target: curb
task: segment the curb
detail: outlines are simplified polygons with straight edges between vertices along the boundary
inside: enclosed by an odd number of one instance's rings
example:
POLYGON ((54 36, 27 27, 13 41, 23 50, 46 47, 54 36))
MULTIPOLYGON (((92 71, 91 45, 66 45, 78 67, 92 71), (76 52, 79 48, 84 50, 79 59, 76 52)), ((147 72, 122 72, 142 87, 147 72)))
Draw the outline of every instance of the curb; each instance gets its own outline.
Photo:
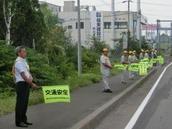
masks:
POLYGON ((142 83, 157 71, 157 69, 155 68, 151 70, 148 74, 148 75, 143 77, 130 86, 120 93, 114 97, 106 103, 100 107, 98 108, 92 113, 87 116, 83 119, 78 122, 71 127, 70 129, 91 129, 95 128, 102 119, 110 112, 115 108, 120 101, 121 100, 135 89, 142 84, 144 84, 142 83))

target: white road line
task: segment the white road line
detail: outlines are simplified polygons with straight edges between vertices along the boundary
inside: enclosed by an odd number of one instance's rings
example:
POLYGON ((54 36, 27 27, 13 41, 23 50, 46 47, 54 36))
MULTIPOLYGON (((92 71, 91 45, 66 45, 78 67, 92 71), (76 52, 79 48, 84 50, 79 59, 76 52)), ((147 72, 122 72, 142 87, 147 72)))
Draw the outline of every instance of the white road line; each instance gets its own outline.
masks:
POLYGON ((167 69, 172 65, 172 63, 169 64, 169 65, 165 67, 163 71, 153 86, 146 97, 145 98, 141 104, 138 108, 134 115, 132 117, 129 122, 125 128, 126 129, 133 129, 133 128, 135 125, 141 114, 149 101, 153 93, 158 85, 158 84, 162 78, 167 69))

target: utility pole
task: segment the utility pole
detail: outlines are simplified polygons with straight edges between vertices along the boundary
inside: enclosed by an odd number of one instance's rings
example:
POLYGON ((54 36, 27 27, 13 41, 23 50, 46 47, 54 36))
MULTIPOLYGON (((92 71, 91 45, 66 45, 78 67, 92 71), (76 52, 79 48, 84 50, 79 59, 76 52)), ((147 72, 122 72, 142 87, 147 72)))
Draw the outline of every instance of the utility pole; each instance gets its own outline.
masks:
POLYGON ((115 46, 115 37, 116 39, 115 34, 115 0, 112 0, 112 4, 111 2, 112 6, 112 24, 111 22, 112 26, 112 34, 113 46, 115 46))
POLYGON ((160 43, 160 20, 157 20, 157 46, 159 51, 160 47, 159 45, 160 43))
POLYGON ((127 44, 128 42, 127 47, 128 51, 129 49, 129 45, 131 44, 129 44, 130 30, 130 2, 133 2, 130 0, 126 0, 121 3, 126 3, 127 1, 128 5, 128 19, 127 32, 127 44))
POLYGON ((130 47, 129 41, 130 35, 130 2, 133 2, 130 0, 128 0, 128 27, 127 34, 127 38, 128 46, 127 44, 128 48, 128 52, 130 47))
POLYGON ((77 9, 78 13, 78 21, 77 25, 78 29, 78 76, 80 76, 82 72, 82 58, 81 60, 82 55, 81 44, 81 34, 80 21, 80 0, 77 0, 77 4, 78 10, 77 9))
POLYGON ((137 38, 139 41, 139 45, 141 49, 142 40, 141 35, 142 35, 141 26, 141 1, 139 0, 137 0, 137 38))

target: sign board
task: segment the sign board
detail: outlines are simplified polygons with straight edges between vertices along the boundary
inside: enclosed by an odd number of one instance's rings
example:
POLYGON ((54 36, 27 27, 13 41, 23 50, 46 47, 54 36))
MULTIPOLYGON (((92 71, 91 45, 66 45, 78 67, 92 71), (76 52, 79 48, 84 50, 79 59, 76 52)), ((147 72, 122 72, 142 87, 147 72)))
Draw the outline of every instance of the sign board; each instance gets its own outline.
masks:
POLYGON ((147 71, 148 66, 147 68, 147 63, 143 62, 140 62, 139 67, 139 74, 140 76, 144 76, 148 74, 148 69, 147 71))
POLYGON ((54 86, 43 86, 42 89, 45 103, 49 103, 64 102, 70 102, 70 93, 69 86, 67 85, 58 85, 54 86))

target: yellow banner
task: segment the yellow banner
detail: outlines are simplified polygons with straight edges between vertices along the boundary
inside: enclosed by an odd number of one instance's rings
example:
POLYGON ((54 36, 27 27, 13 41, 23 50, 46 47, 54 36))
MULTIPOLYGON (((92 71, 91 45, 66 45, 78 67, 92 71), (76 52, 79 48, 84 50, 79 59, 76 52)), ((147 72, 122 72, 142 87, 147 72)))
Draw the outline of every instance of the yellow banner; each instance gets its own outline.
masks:
POLYGON ((128 71, 134 72, 138 72, 139 70, 139 63, 133 63, 129 65, 128 71))
POLYGON ((119 70, 126 70, 128 66, 127 65, 119 64, 115 64, 114 67, 119 70))
POLYGON ((69 86, 67 85, 58 85, 54 86, 43 86, 42 89, 44 97, 44 99, 45 103, 49 103, 64 102, 70 102, 70 93, 69 86))
POLYGON ((162 56, 158 56, 157 59, 162 66, 164 63, 164 58, 162 56))
POLYGON ((139 74, 140 76, 144 76, 148 74, 148 69, 147 71, 148 66, 147 68, 147 63, 143 62, 140 62, 139 69, 139 74))

